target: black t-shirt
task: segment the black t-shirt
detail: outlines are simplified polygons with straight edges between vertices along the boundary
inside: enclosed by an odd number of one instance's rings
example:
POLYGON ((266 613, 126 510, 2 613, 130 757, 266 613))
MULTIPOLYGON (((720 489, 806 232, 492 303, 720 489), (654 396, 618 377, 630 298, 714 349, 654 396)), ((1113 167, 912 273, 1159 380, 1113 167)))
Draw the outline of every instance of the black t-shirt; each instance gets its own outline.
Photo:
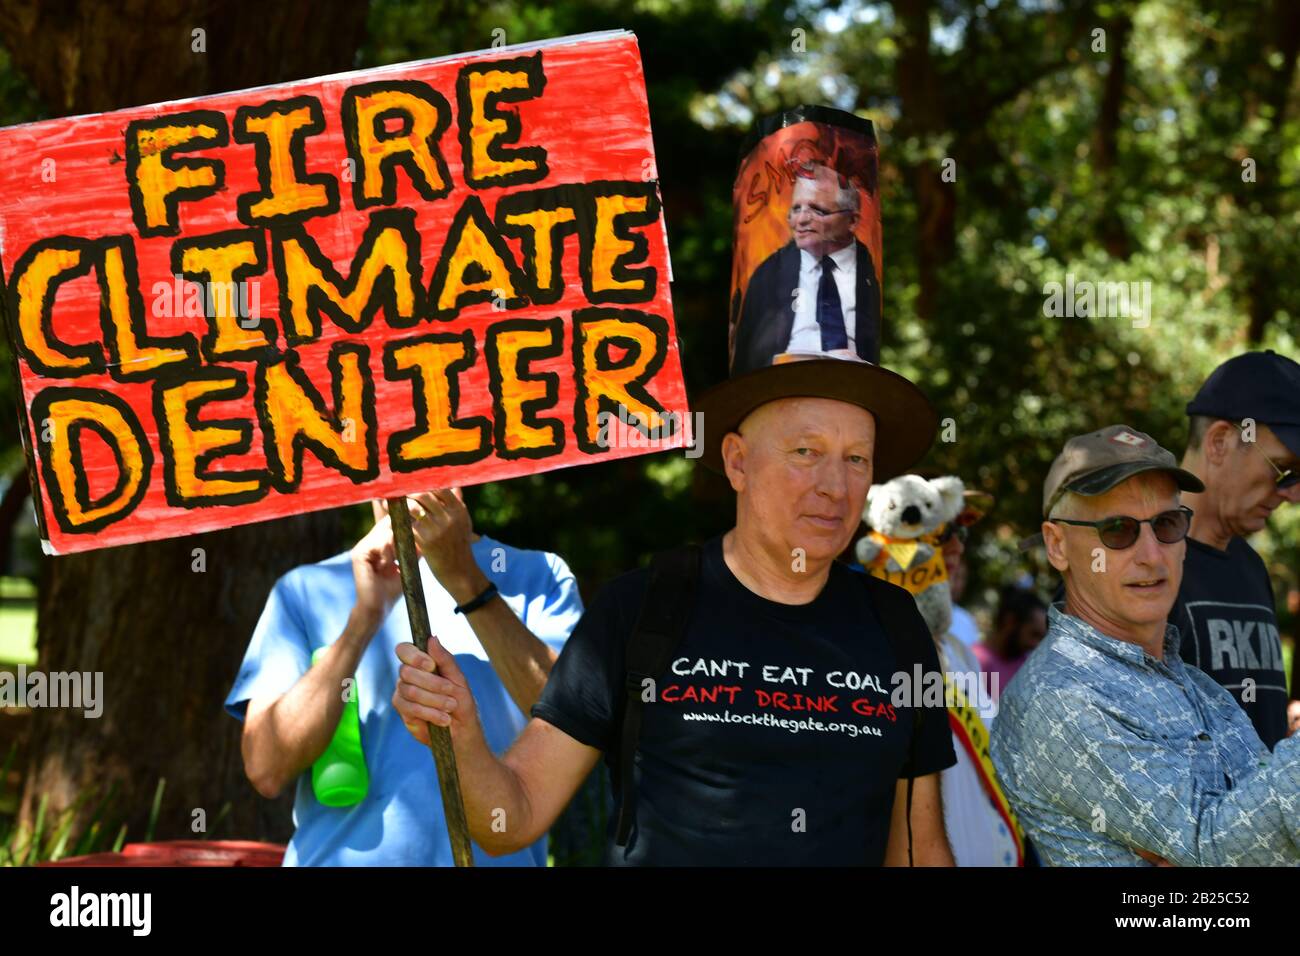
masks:
POLYGON ((1188 537, 1181 590, 1168 620, 1180 629, 1181 655, 1186 662, 1199 667, 1230 691, 1249 716, 1264 744, 1271 748, 1286 735, 1286 681, 1270 579, 1263 561, 1243 539, 1234 536, 1224 552, 1188 537), (1246 692, 1248 679, 1254 682, 1253 695, 1246 692))
MULTIPOLYGON (((645 705, 635 769, 635 825, 627 847, 610 846, 611 865, 879 865, 884 859, 897 780, 940 771, 956 763, 945 710, 926 707, 914 767, 908 767, 910 736, 917 709, 892 705, 893 676, 901 667, 870 605, 863 576, 837 563, 819 597, 805 605, 785 605, 764 599, 741 585, 724 562, 720 537, 704 545, 700 579, 689 624, 669 670, 657 683, 656 701, 645 705)), ((625 683, 624 652, 650 578, 646 569, 616 578, 597 596, 566 644, 532 713, 583 743, 616 756, 625 683)), ((923 620, 907 593, 899 589, 916 621, 903 646, 916 647, 923 672, 939 671, 938 657, 923 620)))

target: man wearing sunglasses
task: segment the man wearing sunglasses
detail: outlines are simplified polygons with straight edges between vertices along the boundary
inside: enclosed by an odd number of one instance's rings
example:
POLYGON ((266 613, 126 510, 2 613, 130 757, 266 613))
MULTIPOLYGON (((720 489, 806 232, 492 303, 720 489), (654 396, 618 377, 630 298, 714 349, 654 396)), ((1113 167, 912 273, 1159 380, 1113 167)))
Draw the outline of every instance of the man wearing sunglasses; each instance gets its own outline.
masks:
POLYGON ((1050 609, 1048 635, 1003 694, 992 736, 992 758, 1011 803, 1044 861, 1050 865, 1293 865, 1300 864, 1300 738, 1282 742, 1271 755, 1230 693, 1179 656, 1180 634, 1166 622, 1178 592, 1192 511, 1180 503, 1179 492, 1202 493, 1205 485, 1149 436, 1121 424, 1069 440, 1045 481, 1041 540, 1065 583, 1065 602, 1050 609))
POLYGON ((1278 506, 1300 500, 1300 364, 1270 351, 1246 353, 1230 359, 1213 372, 1188 406, 1191 436, 1181 465, 1201 479, 1206 489, 1186 501, 1194 509, 1179 599, 1169 619, 1182 633, 1182 656, 1228 689, 1251 719, 1263 742, 1271 748, 1286 735, 1287 689, 1272 588, 1264 563, 1244 538, 1262 529, 1278 506))

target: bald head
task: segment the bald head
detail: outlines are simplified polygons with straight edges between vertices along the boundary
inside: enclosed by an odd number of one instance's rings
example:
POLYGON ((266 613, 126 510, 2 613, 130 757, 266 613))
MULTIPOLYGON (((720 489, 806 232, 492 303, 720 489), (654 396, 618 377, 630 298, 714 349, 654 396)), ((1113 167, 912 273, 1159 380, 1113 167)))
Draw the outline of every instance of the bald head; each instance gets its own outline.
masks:
POLYGON ((860 521, 864 503, 872 478, 876 423, 871 413, 856 405, 824 398, 796 397, 765 403, 749 415, 736 431, 723 438, 722 455, 727 476, 738 496, 737 531, 772 553, 790 554, 799 548, 809 561, 835 559, 847 546, 860 521))

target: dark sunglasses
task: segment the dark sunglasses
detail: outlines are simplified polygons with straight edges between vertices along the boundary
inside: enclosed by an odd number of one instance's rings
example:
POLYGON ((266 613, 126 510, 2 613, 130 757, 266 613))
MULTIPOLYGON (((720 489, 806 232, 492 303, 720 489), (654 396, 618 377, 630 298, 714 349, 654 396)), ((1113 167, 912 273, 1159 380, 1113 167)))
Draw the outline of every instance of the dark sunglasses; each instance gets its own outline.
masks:
POLYGON ((1150 524, 1157 540, 1165 544, 1173 544, 1184 540, 1188 533, 1193 512, 1190 508, 1183 506, 1177 509, 1162 512, 1148 519, 1138 519, 1128 516, 1116 516, 1096 521, 1087 521, 1059 518, 1047 520, 1053 523, 1091 527, 1095 528, 1103 545, 1112 550, 1125 550, 1137 542, 1143 524, 1150 524))
POLYGON ((1300 471, 1289 469, 1284 470, 1274 462, 1271 458, 1255 445, 1251 443, 1277 474, 1275 481, 1275 485, 1279 490, 1291 488, 1300 482, 1300 471))

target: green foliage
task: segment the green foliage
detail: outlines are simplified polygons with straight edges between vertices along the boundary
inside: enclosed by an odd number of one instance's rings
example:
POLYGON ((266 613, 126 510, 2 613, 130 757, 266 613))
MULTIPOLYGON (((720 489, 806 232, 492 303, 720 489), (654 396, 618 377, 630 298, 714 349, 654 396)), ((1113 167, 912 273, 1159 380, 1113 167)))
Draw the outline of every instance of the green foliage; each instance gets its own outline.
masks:
MULTIPOLYGON (((928 5, 804 0, 565 0, 554 3, 372 0, 361 67, 612 28, 636 32, 644 63, 674 268, 673 295, 686 375, 692 396, 724 376, 733 179, 738 145, 755 117, 805 100, 831 103, 874 120, 881 141, 885 303, 884 362, 917 379, 956 428, 956 441, 937 444, 926 465, 955 472, 999 499, 972 552, 974 585, 985 594, 1021 569, 1043 574, 1042 564, 1015 551, 1014 541, 1035 529, 1045 468, 1069 434, 1122 420, 1149 432, 1178 453, 1185 438, 1184 403, 1214 365, 1246 347, 1271 347, 1295 355, 1300 278, 1300 207, 1294 58, 1286 39, 1285 4, 1220 0, 1062 0, 1057 2, 937 0, 928 5), (1070 274, 1092 281, 1150 281, 1155 309, 1147 329, 1121 319, 1069 319, 1044 316, 1044 285, 1070 274), (948 239, 926 215, 917 183, 945 157, 956 161, 948 239), (939 257, 934 289, 923 288, 922 252, 939 257), (1107 83, 1114 74, 1123 80, 1107 114, 1107 83)), ((641 562, 653 551, 724 530, 732 519, 726 484, 676 455, 660 454, 470 488, 467 498, 479 529, 520 545, 558 550, 589 587, 641 562)), ((1284 510, 1257 542, 1284 588, 1296 587, 1298 518, 1284 510)), ((33 96, 0 57, 0 115, 12 122, 40 114, 33 96)), ((13 422, 17 397, 7 361, 0 366, 0 418, 13 422)))
MULTIPOLYGON (((510 3, 481 8, 468 32, 455 35, 443 20, 419 30, 380 1, 373 9, 372 30, 388 54, 428 54, 479 45, 496 25, 513 41, 615 25, 637 30, 645 63, 674 263, 674 298, 689 384, 694 392, 722 377, 735 150, 754 117, 809 100, 833 103, 875 120, 881 140, 885 251, 885 362, 920 382, 956 429, 956 441, 937 444, 926 464, 954 472, 999 498, 972 552, 975 591, 987 594, 1010 576, 1029 569, 1049 584, 1041 559, 1018 554, 1014 542, 1037 527, 1044 472, 1067 436, 1120 420, 1149 432, 1178 453, 1185 440, 1185 403, 1214 365, 1248 347, 1272 347, 1293 355, 1299 256, 1295 108, 1276 110, 1295 85, 1264 4, 1153 0, 1137 3, 1071 2, 1058 4, 935 2, 920 23, 899 19, 891 3, 641 4, 614 14, 604 2, 549 5, 544 13, 510 3), (947 157, 955 158, 953 251, 938 273, 934 311, 921 320, 919 253, 927 235, 916 196, 916 170, 947 157), (1153 307, 1148 328, 1117 318, 1054 318, 1044 315, 1044 285, 1072 274, 1087 281, 1150 281, 1153 307), (927 97, 904 108, 901 55, 924 39, 935 81, 927 97), (1108 75, 1123 66, 1112 157, 1102 156, 1098 137, 1108 75), (1251 328, 1260 287, 1272 288, 1275 307, 1264 327, 1251 328), (1258 181, 1243 182, 1243 159, 1256 159, 1258 181), (1096 50, 1094 28, 1106 28, 1107 49, 1096 50), (802 52, 792 40, 795 28, 805 30, 802 52)), ((694 476, 682 460, 656 456, 475 489, 469 497, 481 527, 514 539, 560 550, 588 580, 600 580, 668 544, 713 533, 729 524, 725 490, 716 479, 694 476)), ((1295 587, 1297 518, 1284 510, 1258 541, 1284 588, 1295 587)))

